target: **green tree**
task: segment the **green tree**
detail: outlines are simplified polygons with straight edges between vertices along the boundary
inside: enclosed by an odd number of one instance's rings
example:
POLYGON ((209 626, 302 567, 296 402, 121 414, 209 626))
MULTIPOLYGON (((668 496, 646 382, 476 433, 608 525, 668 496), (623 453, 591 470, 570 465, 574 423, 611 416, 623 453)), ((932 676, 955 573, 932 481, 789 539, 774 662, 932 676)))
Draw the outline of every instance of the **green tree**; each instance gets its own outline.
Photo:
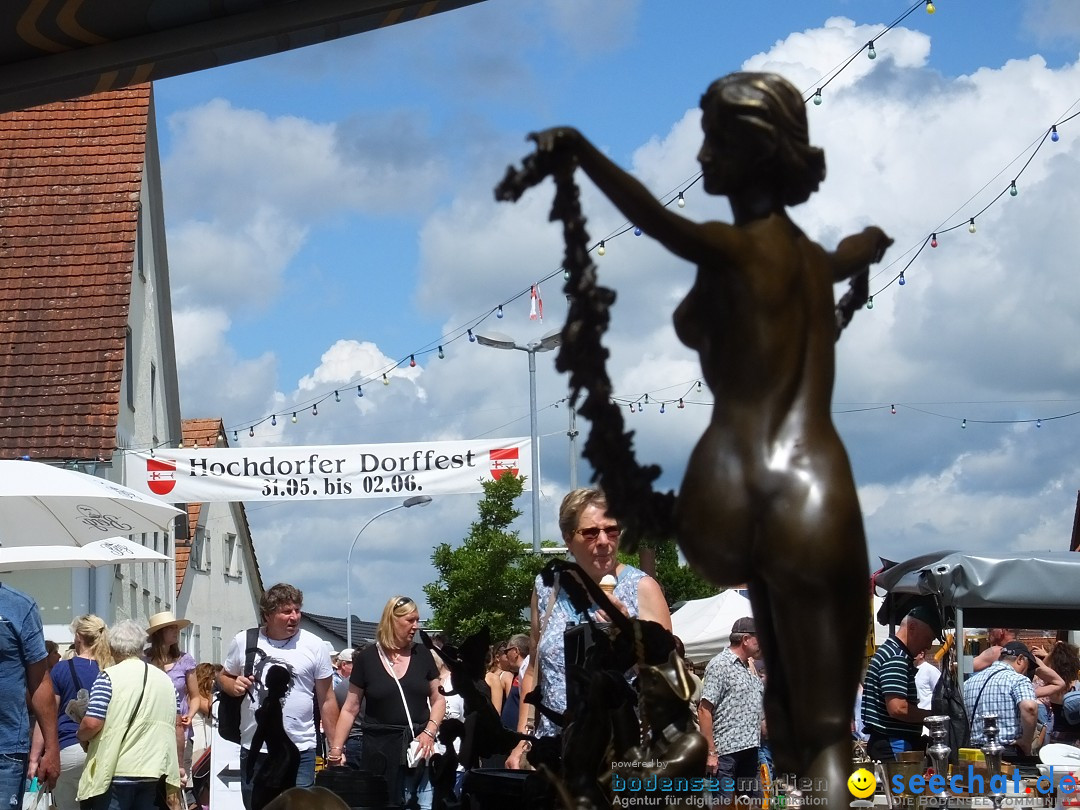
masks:
MULTIPOLYGON (((685 601, 713 596, 721 590, 702 578, 686 564, 680 563, 676 544, 670 541, 657 543, 651 545, 655 552, 656 578, 661 585, 669 606, 685 601)), ((619 553, 619 559, 623 562, 641 568, 638 554, 619 553)))
POLYGON ((455 548, 444 542, 433 549, 432 560, 439 579, 422 587, 433 613, 429 624, 458 641, 485 627, 489 629, 493 642, 528 630, 528 610, 534 578, 545 563, 544 557, 531 554, 517 533, 507 529, 522 513, 514 504, 523 491, 524 477, 504 474, 500 479, 483 482, 484 495, 478 504, 479 516, 460 545, 455 548))

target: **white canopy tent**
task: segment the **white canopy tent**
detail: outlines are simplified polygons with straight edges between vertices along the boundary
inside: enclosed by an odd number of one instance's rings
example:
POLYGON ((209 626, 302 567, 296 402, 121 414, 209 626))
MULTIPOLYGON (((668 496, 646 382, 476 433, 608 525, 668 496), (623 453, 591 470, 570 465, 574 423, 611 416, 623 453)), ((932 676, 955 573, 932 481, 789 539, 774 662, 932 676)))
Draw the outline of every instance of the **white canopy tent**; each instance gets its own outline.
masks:
POLYGON ((683 641, 687 659, 696 663, 708 661, 728 646, 731 627, 737 619, 752 615, 749 599, 735 590, 726 590, 714 596, 703 599, 689 601, 672 614, 672 632, 683 641))

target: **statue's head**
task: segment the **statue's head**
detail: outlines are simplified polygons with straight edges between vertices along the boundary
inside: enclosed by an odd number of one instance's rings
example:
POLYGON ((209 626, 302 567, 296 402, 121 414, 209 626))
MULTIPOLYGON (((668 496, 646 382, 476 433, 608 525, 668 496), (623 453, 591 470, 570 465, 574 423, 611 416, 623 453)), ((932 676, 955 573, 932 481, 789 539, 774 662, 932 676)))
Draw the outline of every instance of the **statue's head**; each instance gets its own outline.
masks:
POLYGON ((798 91, 786 80, 777 74, 738 72, 722 77, 711 84, 701 99, 702 114, 721 128, 725 122, 733 122, 743 126, 748 136, 759 140, 760 150, 768 156, 762 165, 764 171, 769 171, 786 205, 794 205, 806 201, 825 178, 824 151, 810 145, 804 101, 798 91))

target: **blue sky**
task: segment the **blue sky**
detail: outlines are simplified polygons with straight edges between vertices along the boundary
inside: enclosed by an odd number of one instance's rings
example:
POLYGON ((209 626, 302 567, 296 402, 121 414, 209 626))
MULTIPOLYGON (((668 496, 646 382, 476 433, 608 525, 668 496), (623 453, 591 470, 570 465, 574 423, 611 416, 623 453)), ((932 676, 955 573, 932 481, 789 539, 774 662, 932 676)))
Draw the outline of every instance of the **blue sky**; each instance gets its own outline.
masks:
MULTIPOLYGON (((448 338, 557 268, 561 254, 558 229, 545 222, 551 187, 539 187, 515 206, 494 203, 491 190, 507 166, 526 154, 525 132, 572 123, 660 195, 683 188, 696 171, 698 97, 712 79, 737 69, 775 69, 807 91, 911 5, 880 0, 767 4, 640 0, 489 0, 469 8, 311 48, 161 82, 155 86, 184 417, 222 417, 249 444, 348 443, 525 435, 529 427, 525 358, 448 338), (441 340, 447 359, 423 354, 357 400, 354 382, 441 340), (350 395, 290 424, 248 426, 273 413, 287 413, 350 383, 350 395)), ((873 312, 860 312, 839 345, 835 417, 853 459, 872 554, 902 557, 935 548, 1064 548, 1079 487, 1076 440, 1080 419, 1049 418, 1079 409, 1075 230, 1065 224, 1076 203, 1079 120, 1062 124, 1060 142, 1044 146, 1021 176, 1019 196, 1000 201, 980 217, 978 232, 950 231, 877 300, 873 312)), ((829 176, 818 195, 792 212, 796 221, 826 246, 873 221, 897 238, 874 289, 900 270, 930 230, 964 222, 1009 183, 1049 125, 1079 110, 1080 9, 1070 0, 941 0, 933 16, 920 8, 875 43, 877 60, 860 54, 808 112, 812 142, 825 147, 829 176)), ((620 395, 675 398, 700 376, 696 358, 675 339, 669 320, 694 270, 629 233, 610 243, 600 276, 620 293, 611 338, 613 375, 620 395)), ((354 501, 307 507, 248 505, 254 538, 266 584, 285 578, 305 589, 309 610, 341 613, 345 586, 340 564, 356 530, 386 502, 354 501)), ((420 598, 433 544, 461 540, 475 514, 475 498, 462 496, 377 521, 367 530, 352 584, 356 611, 371 618, 394 589, 420 598)), ((569 477, 564 384, 545 355, 539 373, 544 535, 555 538, 554 514, 569 477)), ((684 460, 708 417, 706 391, 684 410, 634 414, 640 458, 664 466, 663 487, 677 487, 684 460)), ((478 326, 528 340, 562 324, 562 296, 557 279, 542 284, 546 323, 530 322, 526 296, 478 326)), ((622 218, 583 180, 584 206, 596 239, 621 228, 622 218)), ((693 187, 686 194, 689 218, 727 218, 726 205, 693 187)), ((519 529, 529 535, 528 500, 519 529)))

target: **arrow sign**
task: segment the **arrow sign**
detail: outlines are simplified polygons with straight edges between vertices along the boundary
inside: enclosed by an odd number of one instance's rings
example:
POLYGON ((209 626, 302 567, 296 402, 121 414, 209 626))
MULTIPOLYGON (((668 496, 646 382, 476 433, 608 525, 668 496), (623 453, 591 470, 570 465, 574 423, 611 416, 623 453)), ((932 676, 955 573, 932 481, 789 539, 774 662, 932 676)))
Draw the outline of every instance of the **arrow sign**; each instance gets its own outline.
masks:
POLYGON ((233 769, 226 765, 217 775, 217 778, 224 784, 228 785, 232 782, 240 782, 241 772, 239 769, 233 769))

